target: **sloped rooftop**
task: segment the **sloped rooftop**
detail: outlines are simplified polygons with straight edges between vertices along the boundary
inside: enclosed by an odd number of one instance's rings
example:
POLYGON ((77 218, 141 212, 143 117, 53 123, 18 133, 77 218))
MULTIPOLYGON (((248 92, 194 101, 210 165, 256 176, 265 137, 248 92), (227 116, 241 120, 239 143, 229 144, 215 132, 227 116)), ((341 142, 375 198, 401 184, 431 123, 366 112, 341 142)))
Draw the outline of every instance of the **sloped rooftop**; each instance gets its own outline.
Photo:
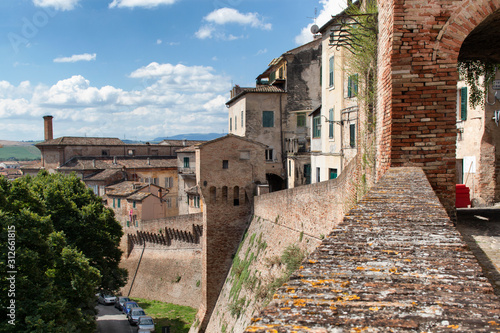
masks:
POLYGON ((346 217, 343 221, 303 263, 300 269, 293 274, 289 282, 283 285, 274 296, 273 300, 252 322, 245 332, 467 332, 500 332, 500 302, 493 292, 491 284, 486 280, 476 259, 469 250, 434 193, 423 171, 418 168, 396 168, 388 171, 380 181, 346 217))

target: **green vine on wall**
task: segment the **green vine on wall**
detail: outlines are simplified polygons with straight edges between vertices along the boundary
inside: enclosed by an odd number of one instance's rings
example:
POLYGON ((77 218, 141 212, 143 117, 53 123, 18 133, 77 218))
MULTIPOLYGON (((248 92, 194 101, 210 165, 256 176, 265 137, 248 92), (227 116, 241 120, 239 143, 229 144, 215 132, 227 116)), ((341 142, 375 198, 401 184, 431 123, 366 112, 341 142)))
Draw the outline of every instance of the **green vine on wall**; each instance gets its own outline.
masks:
POLYGON ((465 80, 470 89, 469 100, 469 105, 473 108, 480 106, 484 108, 487 91, 487 87, 491 84, 495 77, 496 71, 500 68, 500 64, 496 64, 489 62, 478 60, 463 60, 458 62, 458 71, 460 80, 465 80))

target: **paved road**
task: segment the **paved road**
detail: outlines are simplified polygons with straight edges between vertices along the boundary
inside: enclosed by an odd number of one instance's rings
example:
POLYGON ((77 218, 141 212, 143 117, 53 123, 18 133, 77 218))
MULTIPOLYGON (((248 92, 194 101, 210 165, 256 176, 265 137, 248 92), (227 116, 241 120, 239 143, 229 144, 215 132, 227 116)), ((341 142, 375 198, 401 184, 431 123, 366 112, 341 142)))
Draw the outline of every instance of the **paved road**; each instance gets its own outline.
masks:
POLYGON ((122 312, 117 309, 112 305, 104 305, 98 304, 96 308, 98 310, 97 323, 97 333, 133 333, 137 332, 136 326, 131 326, 128 321, 126 317, 122 312))
POLYGON ((496 207, 495 208, 473 209, 457 209, 457 228, 463 236, 464 240, 475 255, 483 269, 485 275, 489 280, 495 290, 495 294, 500 296, 500 208, 496 207))

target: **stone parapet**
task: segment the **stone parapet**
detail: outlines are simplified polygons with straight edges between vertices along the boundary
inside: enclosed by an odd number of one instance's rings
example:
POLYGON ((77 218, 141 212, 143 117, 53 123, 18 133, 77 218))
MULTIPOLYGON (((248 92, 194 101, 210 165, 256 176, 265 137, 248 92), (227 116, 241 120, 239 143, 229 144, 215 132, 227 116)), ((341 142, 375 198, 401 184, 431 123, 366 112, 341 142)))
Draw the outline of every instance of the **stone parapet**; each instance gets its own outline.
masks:
POLYGON ((359 203, 304 262, 287 283, 279 289, 270 305, 254 318, 245 332, 429 332, 485 332, 500 331, 500 303, 490 284, 484 276, 476 259, 468 249, 433 190, 422 169, 418 168, 391 168, 359 203))

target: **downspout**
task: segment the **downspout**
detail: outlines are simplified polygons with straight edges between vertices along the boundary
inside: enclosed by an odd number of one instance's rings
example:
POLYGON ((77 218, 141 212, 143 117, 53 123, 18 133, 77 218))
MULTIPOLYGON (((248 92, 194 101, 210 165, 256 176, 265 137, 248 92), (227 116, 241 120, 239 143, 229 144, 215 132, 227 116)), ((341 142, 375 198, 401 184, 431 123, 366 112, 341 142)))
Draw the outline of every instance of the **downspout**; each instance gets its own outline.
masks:
MULTIPOLYGON (((287 178, 286 162, 286 157, 284 154, 284 150, 283 131, 283 125, 282 120, 283 116, 282 114, 283 110, 282 101, 282 95, 280 94, 280 139, 281 151, 282 165, 283 171, 285 174, 285 179, 287 178)), ((288 180, 286 183, 287 186, 288 182, 288 180)))
POLYGON ((127 295, 128 296, 130 296, 131 291, 139 268, 140 264, 142 260, 143 254, 145 250, 146 241, 144 239, 143 241, 143 250, 142 250, 140 258, 137 266, 134 275, 129 291, 127 295))

